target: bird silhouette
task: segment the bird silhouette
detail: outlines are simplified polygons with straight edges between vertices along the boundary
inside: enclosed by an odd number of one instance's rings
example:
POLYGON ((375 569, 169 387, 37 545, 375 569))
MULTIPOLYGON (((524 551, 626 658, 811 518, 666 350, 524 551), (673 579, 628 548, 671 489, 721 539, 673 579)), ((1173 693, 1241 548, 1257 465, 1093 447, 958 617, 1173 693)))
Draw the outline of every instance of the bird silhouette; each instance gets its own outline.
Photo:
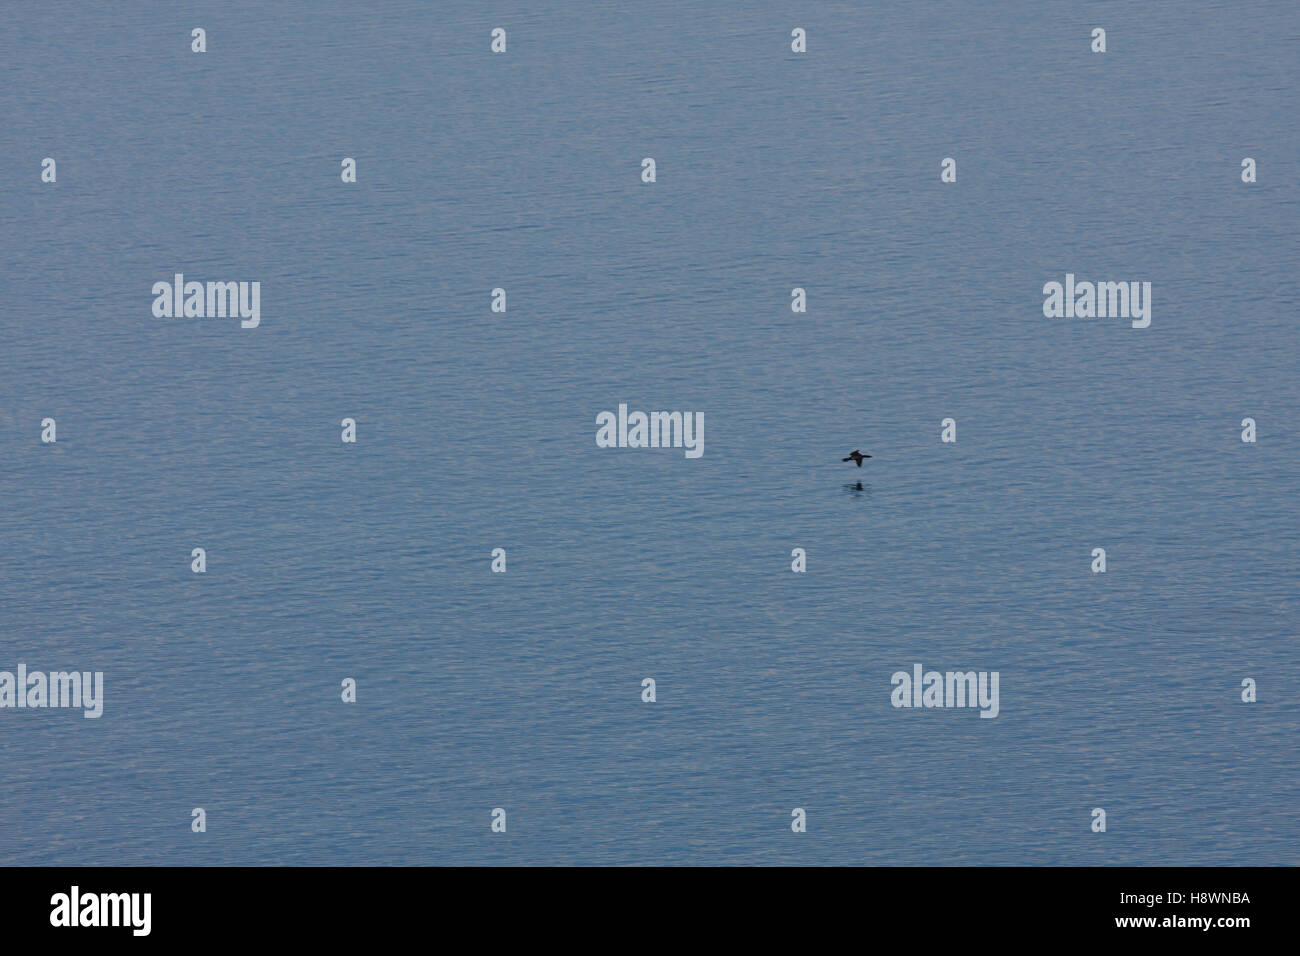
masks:
POLYGON ((872 456, 862 454, 859 450, 855 450, 847 457, 842 459, 842 461, 855 461, 858 467, 862 467, 862 463, 864 459, 872 458, 872 456))

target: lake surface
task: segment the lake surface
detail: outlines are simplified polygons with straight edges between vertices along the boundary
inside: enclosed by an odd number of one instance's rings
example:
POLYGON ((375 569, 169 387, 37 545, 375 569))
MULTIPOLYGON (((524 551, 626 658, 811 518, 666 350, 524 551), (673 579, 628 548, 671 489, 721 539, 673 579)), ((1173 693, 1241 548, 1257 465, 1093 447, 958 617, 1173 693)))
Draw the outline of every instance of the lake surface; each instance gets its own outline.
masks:
POLYGON ((55 3, 0 13, 0 490, 0 669, 104 671, 104 712, 0 709, 0 862, 8 864, 1300 864, 1300 517, 1300 350, 1296 349, 1298 6, 1276 3, 989 4, 563 4, 212 4, 201 10, 55 3), (1000 714, 891 706, 891 674, 924 667, 1000 672, 1000 714), (618 408, 703 411, 706 450, 597 448, 595 415, 618 408), (1044 318, 1042 285, 1065 278, 1152 282, 1152 320, 1044 318), (153 282, 260 281, 262 322, 152 316, 153 282), (840 460, 856 447, 874 456, 861 470, 840 460), (357 183, 340 182, 341 158, 357 159, 357 183), (958 182, 940 183, 942 158, 957 159, 958 182), (507 29, 507 53, 488 51, 495 26, 507 29), (1258 183, 1241 182, 1242 158, 1258 161, 1258 183), (807 289, 807 314, 791 312, 792 288, 807 289), (790 52, 793 28, 807 30, 808 53, 790 52), (190 52, 191 28, 206 29, 207 52, 190 52), (1089 52, 1096 26, 1107 28, 1107 53, 1089 52), (45 156, 57 159, 57 183, 39 181, 45 156), (357 443, 339 441, 343 417, 357 421, 357 443), (43 418, 57 419, 57 443, 41 443, 43 418), (489 310, 495 287, 507 289, 508 312, 489 310), (957 421, 957 443, 940 442, 942 419, 957 421), (1258 442, 1241 441, 1242 418, 1257 420, 1258 442))

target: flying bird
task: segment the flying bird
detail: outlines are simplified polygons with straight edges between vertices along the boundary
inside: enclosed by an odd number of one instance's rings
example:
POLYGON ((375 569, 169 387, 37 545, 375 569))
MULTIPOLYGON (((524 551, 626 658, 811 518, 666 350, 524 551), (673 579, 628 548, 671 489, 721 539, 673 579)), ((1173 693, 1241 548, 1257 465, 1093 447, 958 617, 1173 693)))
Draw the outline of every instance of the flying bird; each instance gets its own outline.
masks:
POLYGON ((855 461, 858 467, 862 467, 862 463, 864 459, 872 458, 872 456, 863 454, 859 451, 855 450, 847 457, 842 459, 842 461, 855 461))

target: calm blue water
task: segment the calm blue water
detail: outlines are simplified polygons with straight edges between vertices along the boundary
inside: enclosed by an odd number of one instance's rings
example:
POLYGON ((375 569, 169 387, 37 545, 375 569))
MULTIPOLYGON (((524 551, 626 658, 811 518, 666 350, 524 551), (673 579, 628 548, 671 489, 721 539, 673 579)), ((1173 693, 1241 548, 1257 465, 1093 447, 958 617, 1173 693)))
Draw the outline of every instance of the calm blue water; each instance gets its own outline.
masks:
POLYGON ((11 864, 764 864, 1299 864, 1300 380, 1295 307, 1300 9, 1281 3, 1023 3, 992 4, 572 3, 349 4, 45 5, 0 12, 0 668, 103 670, 104 717, 65 710, 0 710, 0 862, 11 864), (890 707, 890 674, 913 665, 1001 672, 1000 715, 890 707), (618 406, 705 412, 705 455, 596 448, 594 415, 618 406), (1065 276, 1153 282, 1152 324, 1043 318, 1041 286, 1065 276), (178 272, 193 280, 260 280, 262 324, 151 316, 151 285, 178 272), (508 29, 507 55, 487 52, 492 27, 508 29), (942 157, 958 159, 958 184, 938 182, 942 157), (875 455, 861 471, 839 460, 856 447, 875 455), (1092 27, 1108 29, 1107 54, 1088 52, 1092 27), (358 159, 358 183, 340 183, 341 157, 358 159), (808 289, 808 314, 790 313, 792 287, 808 289), (508 549, 508 573, 489 573, 492 548, 508 549), (957 419, 958 444, 939 443, 942 418, 957 419), (809 53, 789 52, 793 27, 808 30, 809 53), (1107 549, 1108 573, 1089 573, 1092 548, 1107 549), (1257 419, 1259 443, 1240 442, 1242 417, 1257 419), (357 419, 358 444, 340 442, 341 418, 357 419), (507 809, 508 833, 490 833, 491 808, 507 809), (57 184, 39 182, 42 157, 57 159, 57 184), (191 548, 207 549, 207 574, 190 573, 191 548), (1242 157, 1258 160, 1259 182, 1240 182, 1242 157), (808 810, 808 833, 790 832, 791 808, 808 810), (1108 833, 1090 832, 1092 807, 1107 809, 1108 833), (807 549, 808 573, 790 573, 792 548, 807 549), (357 704, 339 701, 342 678, 358 680, 357 704), (658 703, 639 701, 644 676, 658 680, 658 703), (189 52, 194 26, 206 28, 208 53, 189 52), (508 313, 488 310, 496 286, 508 289, 508 313), (57 419, 57 445, 39 441, 44 417, 57 419), (207 833, 190 832, 191 808, 206 808, 207 833), (1239 701, 1244 677, 1258 681, 1258 703, 1239 701), (640 183, 644 156, 656 158, 658 182, 640 183))

